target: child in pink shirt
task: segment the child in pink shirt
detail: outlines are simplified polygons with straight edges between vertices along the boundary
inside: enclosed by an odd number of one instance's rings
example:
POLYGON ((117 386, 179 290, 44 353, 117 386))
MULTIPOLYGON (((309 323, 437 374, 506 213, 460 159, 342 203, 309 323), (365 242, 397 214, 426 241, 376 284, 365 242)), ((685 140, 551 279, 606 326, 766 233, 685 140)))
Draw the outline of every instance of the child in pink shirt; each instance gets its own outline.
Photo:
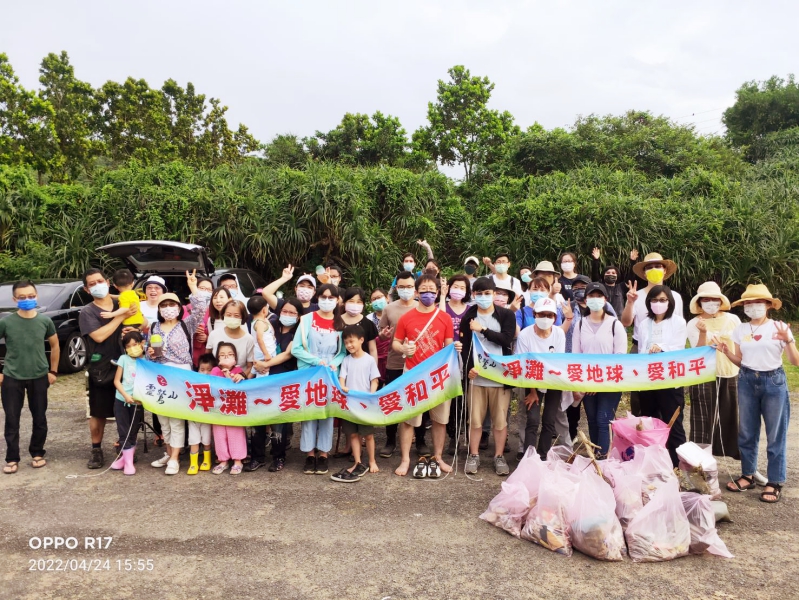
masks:
MULTIPOLYGON (((247 456, 247 448, 245 427, 221 425, 213 424, 213 435, 217 456, 219 463, 211 470, 215 474, 221 474, 228 468, 231 457, 234 463, 231 469, 231 475, 237 475, 241 473, 243 466, 242 460, 247 456)), ((238 383, 244 379, 244 372, 237 364, 237 352, 235 347, 232 343, 223 342, 218 345, 217 352, 217 366, 211 371, 211 375, 226 377, 234 383, 238 383)))

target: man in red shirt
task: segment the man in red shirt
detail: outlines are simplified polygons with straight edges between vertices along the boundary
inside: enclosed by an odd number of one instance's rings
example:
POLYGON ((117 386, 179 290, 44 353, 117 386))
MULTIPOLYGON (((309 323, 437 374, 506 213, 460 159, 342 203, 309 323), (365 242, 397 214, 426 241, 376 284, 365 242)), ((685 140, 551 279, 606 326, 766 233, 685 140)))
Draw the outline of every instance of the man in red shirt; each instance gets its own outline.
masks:
MULTIPOLYGON (((439 284, 437 278, 427 275, 417 278, 415 285, 419 299, 418 306, 399 317, 391 348, 405 357, 405 371, 410 370, 446 346, 453 343, 454 331, 451 317, 439 309, 436 302, 439 284)), ((450 401, 448 400, 429 411, 432 421, 433 457, 421 456, 414 470, 414 477, 421 478, 427 477, 438 478, 442 471, 450 472, 452 468, 441 460, 445 438, 446 425, 449 419, 450 401)), ((410 466, 410 449, 415 427, 421 426, 422 414, 414 418, 400 424, 400 444, 402 460, 394 474, 402 476, 406 475, 410 466)))

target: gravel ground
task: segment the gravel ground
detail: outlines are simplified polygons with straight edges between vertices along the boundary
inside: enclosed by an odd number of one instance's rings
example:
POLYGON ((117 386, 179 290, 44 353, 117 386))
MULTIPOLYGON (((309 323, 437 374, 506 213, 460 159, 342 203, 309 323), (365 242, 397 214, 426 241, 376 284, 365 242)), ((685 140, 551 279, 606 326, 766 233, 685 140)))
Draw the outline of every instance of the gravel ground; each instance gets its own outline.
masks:
MULTIPOLYGON (((351 485, 333 483, 327 476, 304 476, 296 436, 285 472, 275 474, 262 470, 233 479, 229 474, 185 476, 185 461, 178 476, 168 477, 147 464, 158 456, 153 450, 141 456, 136 477, 126 477, 120 472, 99 473, 85 469, 89 444, 81 375, 61 378, 51 391, 47 468, 33 471, 26 456, 16 476, 0 476, 0 558, 5 568, 0 576, 0 599, 51 598, 368 598, 383 599, 450 598, 712 598, 717 599, 799 597, 799 488, 786 487, 781 503, 771 506, 759 502, 755 493, 724 495, 734 522, 720 525, 720 534, 736 558, 727 560, 703 554, 660 564, 602 563, 577 553, 568 559, 508 535, 477 518, 501 486, 491 467, 490 453, 484 454, 478 480, 467 479, 462 472, 439 481, 395 477, 392 472, 400 459, 378 460, 382 471, 351 485), (77 537, 79 549, 34 550, 29 547, 31 537, 77 537), (31 565, 49 567, 48 559, 67 561, 69 568, 98 558, 101 570, 59 572, 31 570, 31 565), (110 548, 86 551, 84 537, 113 536, 110 548), (152 560, 152 570, 137 570, 137 559, 152 560), (132 559, 132 571, 125 571, 125 559, 132 559)), ((789 435, 789 479, 796 482, 799 428, 793 423, 789 435)), ((106 456, 111 455, 115 429, 112 422, 105 443, 106 456)), ((30 418, 23 423, 22 439, 28 443, 30 418)), ((332 461, 331 470, 345 465, 344 459, 332 461)), ((738 474, 737 465, 729 461, 730 473, 738 474)), ((762 449, 761 471, 766 471, 762 449)))

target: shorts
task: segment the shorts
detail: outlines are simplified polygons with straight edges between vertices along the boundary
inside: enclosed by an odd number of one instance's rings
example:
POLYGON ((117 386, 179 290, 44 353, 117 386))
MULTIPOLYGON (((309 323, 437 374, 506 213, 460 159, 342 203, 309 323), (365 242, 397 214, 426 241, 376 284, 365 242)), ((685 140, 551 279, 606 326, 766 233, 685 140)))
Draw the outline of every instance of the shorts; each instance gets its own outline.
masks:
POLYGON ((490 411, 492 427, 496 432, 507 428, 507 412, 510 404, 511 390, 503 387, 497 387, 481 386, 472 384, 469 399, 469 417, 472 428, 479 428, 485 420, 486 413, 490 411))
POLYGON ((106 419, 115 418, 115 413, 114 411, 116 399, 116 389, 113 384, 109 386, 99 386, 93 383, 89 377, 89 411, 90 417, 106 419))
MULTIPOLYGON (((438 424, 445 425, 449 422, 451 399, 444 402, 429 410, 430 417, 433 422, 438 424)), ((415 417, 404 422, 407 424, 414 427, 420 427, 422 424, 422 416, 424 415, 420 414, 415 417)))
POLYGON ((370 435, 374 435, 375 426, 371 426, 356 424, 342 419, 342 430, 345 435, 349 436, 355 434, 365 437, 370 435))

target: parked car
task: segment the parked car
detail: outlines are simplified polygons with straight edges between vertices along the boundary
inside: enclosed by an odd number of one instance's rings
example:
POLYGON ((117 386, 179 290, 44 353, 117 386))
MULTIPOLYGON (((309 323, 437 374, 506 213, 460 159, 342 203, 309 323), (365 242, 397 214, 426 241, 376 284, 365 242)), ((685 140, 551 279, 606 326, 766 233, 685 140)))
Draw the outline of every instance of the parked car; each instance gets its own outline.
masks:
MULTIPOLYGON (((38 311, 52 319, 56 328, 61 348, 61 356, 58 370, 62 373, 74 373, 83 369, 86 363, 87 351, 84 339, 80 336, 79 315, 83 307, 94 300, 83 288, 82 280, 76 279, 46 279, 33 281, 37 289, 39 307, 38 311)), ((17 310, 12 293, 13 282, 0 283, 0 320, 17 310)), ((4 361, 6 350, 5 342, 0 340, 0 362, 4 361)), ((47 354, 49 355, 49 344, 44 342, 47 354)))
POLYGON ((220 276, 227 274, 235 274, 239 282, 239 289, 244 296, 249 297, 267 285, 267 281, 252 270, 240 268, 215 268, 204 247, 194 244, 170 241, 146 240, 114 243, 97 249, 120 261, 137 276, 136 289, 141 289, 149 276, 156 275, 164 278, 170 291, 175 293, 185 301, 190 294, 186 283, 185 272, 196 269, 197 274, 211 278, 216 288, 220 276))

